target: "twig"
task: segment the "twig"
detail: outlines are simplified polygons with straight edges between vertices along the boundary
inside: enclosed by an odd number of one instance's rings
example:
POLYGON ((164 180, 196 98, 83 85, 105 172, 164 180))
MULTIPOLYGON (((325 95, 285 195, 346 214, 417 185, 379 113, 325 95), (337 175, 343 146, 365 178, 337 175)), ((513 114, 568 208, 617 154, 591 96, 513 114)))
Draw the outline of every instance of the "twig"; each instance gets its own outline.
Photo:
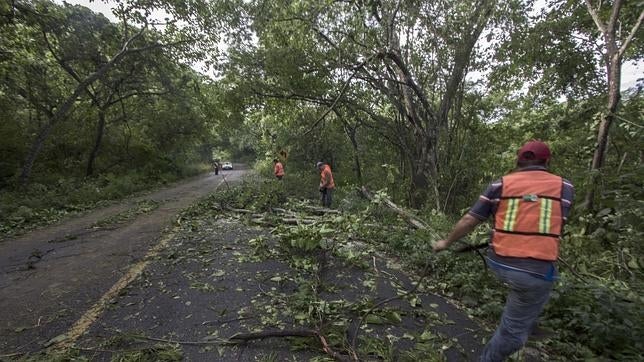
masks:
POLYGON ((246 320, 256 318, 253 316, 248 316, 244 317, 241 317, 224 320, 223 321, 219 320, 206 321, 202 322, 202 325, 215 324, 223 324, 233 322, 246 320))
POLYGON ((372 256, 373 266, 377 276, 378 274, 379 276, 379 271, 377 267, 376 261, 376 257, 374 256, 372 256))
MULTIPOLYGON (((318 220, 309 218, 300 219, 296 218, 284 218, 279 220, 281 223, 291 225, 310 225, 314 224, 318 222, 318 220)), ((270 220, 267 220, 261 217, 257 218, 250 219, 251 222, 262 225, 272 226, 276 226, 276 224, 270 220)))
POLYGON ((220 344, 224 344, 229 343, 228 341, 219 339, 220 340, 208 341, 182 341, 174 340, 159 338, 151 337, 140 335, 136 335, 132 338, 167 343, 171 344, 192 345, 205 345, 220 344))
MULTIPOLYGON (((575 276, 582 281, 587 284, 590 284, 587 279, 586 279, 579 274, 572 265, 567 262, 562 258, 558 256, 558 261, 568 268, 569 271, 575 276)), ((598 277, 591 274, 587 274, 585 275, 591 276, 596 279, 601 281, 601 278, 598 277)))
POLYGON ((229 184, 226 179, 226 175, 222 173, 222 178, 223 180, 226 185, 228 191, 230 191, 230 187, 229 184))
POLYGON ((325 337, 315 330, 307 329, 298 329, 296 330, 264 331, 251 333, 242 333, 234 335, 229 338, 230 341, 237 340, 244 342, 258 339, 288 337, 313 337, 317 339, 322 346, 323 351, 333 358, 340 361, 347 361, 347 358, 341 354, 332 350, 327 342, 325 337))
POLYGON ((620 258, 618 258, 618 264, 620 265, 620 269, 622 266, 630 275, 632 278, 634 275, 634 274, 629 268, 626 262, 626 260, 624 256, 624 250, 620 250, 620 258))
POLYGON ((88 352, 92 352, 109 353, 113 354, 120 353, 125 353, 142 351, 150 349, 152 347, 137 348, 133 349, 117 350, 102 349, 96 348, 91 348, 83 347, 71 346, 70 349, 88 352))
POLYGON ((282 337, 315 337, 319 334, 315 331, 307 329, 302 329, 298 330, 288 330, 266 331, 247 333, 239 333, 232 336, 227 339, 231 340, 249 341, 252 340, 269 338, 282 337))
POLYGON ((315 213, 326 214, 342 214, 342 212, 338 210, 330 209, 326 208, 322 208, 313 206, 304 206, 304 208, 311 211, 315 213))
POLYGON ((245 209, 241 209, 229 207, 225 207, 226 210, 229 211, 237 213, 250 214, 252 214, 256 212, 254 211, 245 209))

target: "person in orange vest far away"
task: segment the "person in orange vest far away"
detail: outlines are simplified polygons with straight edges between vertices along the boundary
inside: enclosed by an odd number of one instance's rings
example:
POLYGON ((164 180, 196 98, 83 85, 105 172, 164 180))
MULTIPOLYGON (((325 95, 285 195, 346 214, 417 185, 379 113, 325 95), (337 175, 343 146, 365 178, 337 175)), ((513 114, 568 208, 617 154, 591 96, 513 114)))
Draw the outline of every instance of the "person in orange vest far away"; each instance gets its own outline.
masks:
POLYGON ((322 206, 325 207, 330 208, 332 201, 332 194, 335 187, 334 181, 331 169, 329 165, 323 162, 317 162, 316 166, 320 172, 320 179, 319 190, 321 194, 321 198, 322 206))
POLYGON ((468 213, 461 218, 446 239, 437 241, 432 249, 437 252, 445 249, 453 242, 465 236, 488 217, 493 216, 493 230, 491 236, 491 247, 486 258, 487 263, 498 279, 510 288, 500 323, 481 355, 480 361, 502 361, 523 347, 532 331, 536 328, 539 316, 548 300, 554 283, 558 276, 555 263, 558 257, 560 237, 574 198, 574 187, 568 180, 548 172, 551 153, 549 147, 543 141, 533 140, 524 144, 518 151, 517 167, 514 171, 491 183, 468 213))
POLYGON ((283 165, 278 159, 274 159, 273 161, 274 167, 274 173, 275 177, 279 180, 283 180, 282 179, 284 175, 284 169, 283 165))

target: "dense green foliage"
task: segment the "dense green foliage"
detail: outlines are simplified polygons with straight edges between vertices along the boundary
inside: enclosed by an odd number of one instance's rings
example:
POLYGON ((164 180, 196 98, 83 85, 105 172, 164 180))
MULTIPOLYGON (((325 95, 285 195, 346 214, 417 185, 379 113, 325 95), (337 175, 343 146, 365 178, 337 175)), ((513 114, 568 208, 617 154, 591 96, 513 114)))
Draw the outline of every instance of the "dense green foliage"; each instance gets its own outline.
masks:
MULTIPOLYGON (((215 39, 209 39, 198 27, 177 29, 171 26, 157 28, 140 15, 147 13, 144 3, 119 15, 123 22, 116 24, 82 6, 66 4, 60 5, 44 0, 3 3, 1 23, 0 98, 0 201, 0 233, 5 234, 58 220, 67 213, 92 207, 99 201, 125 197, 133 192, 202 172, 208 167, 215 152, 228 145, 228 138, 219 134, 218 127, 227 117, 219 95, 222 91, 209 79, 178 60, 195 60, 215 39), (192 49, 184 47, 199 36, 201 47, 192 49)), ((198 14, 183 14, 178 8, 175 21, 188 22, 198 14)), ((165 7, 170 10, 174 4, 167 2, 165 7)))
MULTIPOLYGON (((640 34, 642 2, 616 0, 590 3, 549 0, 539 9, 533 1, 462 0, 443 2, 421 1, 199 1, 117 1, 118 24, 83 7, 40 0, 3 2, 0 11, 0 233, 58 220, 62 215, 91 207, 102 200, 121 198, 156 184, 201 172, 213 157, 255 162, 256 171, 269 177, 274 157, 285 164, 286 177, 283 183, 268 182, 231 196, 231 206, 261 209, 284 202, 287 197, 317 198, 315 161, 331 163, 338 188, 335 205, 349 212, 370 213, 384 225, 391 215, 353 195, 360 184, 385 193, 399 204, 412 207, 436 230, 446 234, 452 221, 466 210, 485 186, 514 167, 517 148, 528 139, 543 139, 553 150, 552 170, 575 183, 577 197, 562 246, 563 278, 546 312, 545 323, 557 332, 543 347, 560 356, 632 359, 643 349, 644 237, 643 97, 641 80, 634 88, 620 93, 619 80, 609 71, 627 61, 642 61, 644 41, 640 34), (608 41, 597 23, 606 23, 615 8, 620 31, 614 34, 618 45, 625 45, 618 57, 608 59, 608 41), (216 70, 216 81, 194 71, 188 64, 203 60, 216 70), (161 9, 169 15, 167 23, 155 25, 150 14, 161 9), (219 42, 226 41, 225 54, 220 52, 219 42)), ((474 268, 477 258, 440 256, 436 289, 457 299, 491 322, 498 316, 502 294, 493 279, 474 268)), ((430 236, 416 231, 383 235, 379 230, 363 230, 368 235, 415 264, 429 257, 430 236)), ((483 231, 475 239, 486 239, 483 231)))

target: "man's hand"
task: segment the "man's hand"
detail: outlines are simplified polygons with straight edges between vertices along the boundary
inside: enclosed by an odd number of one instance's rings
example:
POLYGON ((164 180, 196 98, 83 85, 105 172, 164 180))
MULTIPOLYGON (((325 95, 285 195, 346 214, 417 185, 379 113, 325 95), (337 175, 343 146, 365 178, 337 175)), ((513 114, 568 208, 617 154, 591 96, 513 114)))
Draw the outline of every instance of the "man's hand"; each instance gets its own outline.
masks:
POLYGON ((435 253, 447 249, 450 243, 463 237, 473 230, 476 226, 482 222, 482 221, 476 218, 469 214, 465 214, 454 227, 446 239, 438 240, 432 247, 435 253))
POLYGON ((434 252, 439 252, 447 249, 449 245, 449 243, 447 240, 443 239, 444 240, 438 240, 432 247, 434 252))

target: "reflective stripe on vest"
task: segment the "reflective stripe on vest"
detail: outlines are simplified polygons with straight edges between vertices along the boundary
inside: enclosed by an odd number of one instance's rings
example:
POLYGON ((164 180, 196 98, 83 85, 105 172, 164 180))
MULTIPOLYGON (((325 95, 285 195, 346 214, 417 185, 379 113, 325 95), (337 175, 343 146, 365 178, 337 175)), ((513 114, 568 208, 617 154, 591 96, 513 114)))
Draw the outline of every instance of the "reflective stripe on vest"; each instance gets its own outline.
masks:
POLYGON ((508 200, 508 205, 505 218, 504 219, 503 230, 513 231, 516 221, 517 211, 518 213, 519 200, 513 198, 508 200))
POLYGON ((494 233, 492 239, 495 252, 500 255, 515 257, 526 257, 544 260, 557 260, 559 239, 563 223, 561 200, 561 194, 563 186, 562 178, 544 171, 521 171, 503 177, 502 192, 495 218, 494 233))
POLYGON ((552 200, 544 198, 540 198, 540 207, 539 230, 540 234, 550 234, 550 226, 552 214, 552 200))

